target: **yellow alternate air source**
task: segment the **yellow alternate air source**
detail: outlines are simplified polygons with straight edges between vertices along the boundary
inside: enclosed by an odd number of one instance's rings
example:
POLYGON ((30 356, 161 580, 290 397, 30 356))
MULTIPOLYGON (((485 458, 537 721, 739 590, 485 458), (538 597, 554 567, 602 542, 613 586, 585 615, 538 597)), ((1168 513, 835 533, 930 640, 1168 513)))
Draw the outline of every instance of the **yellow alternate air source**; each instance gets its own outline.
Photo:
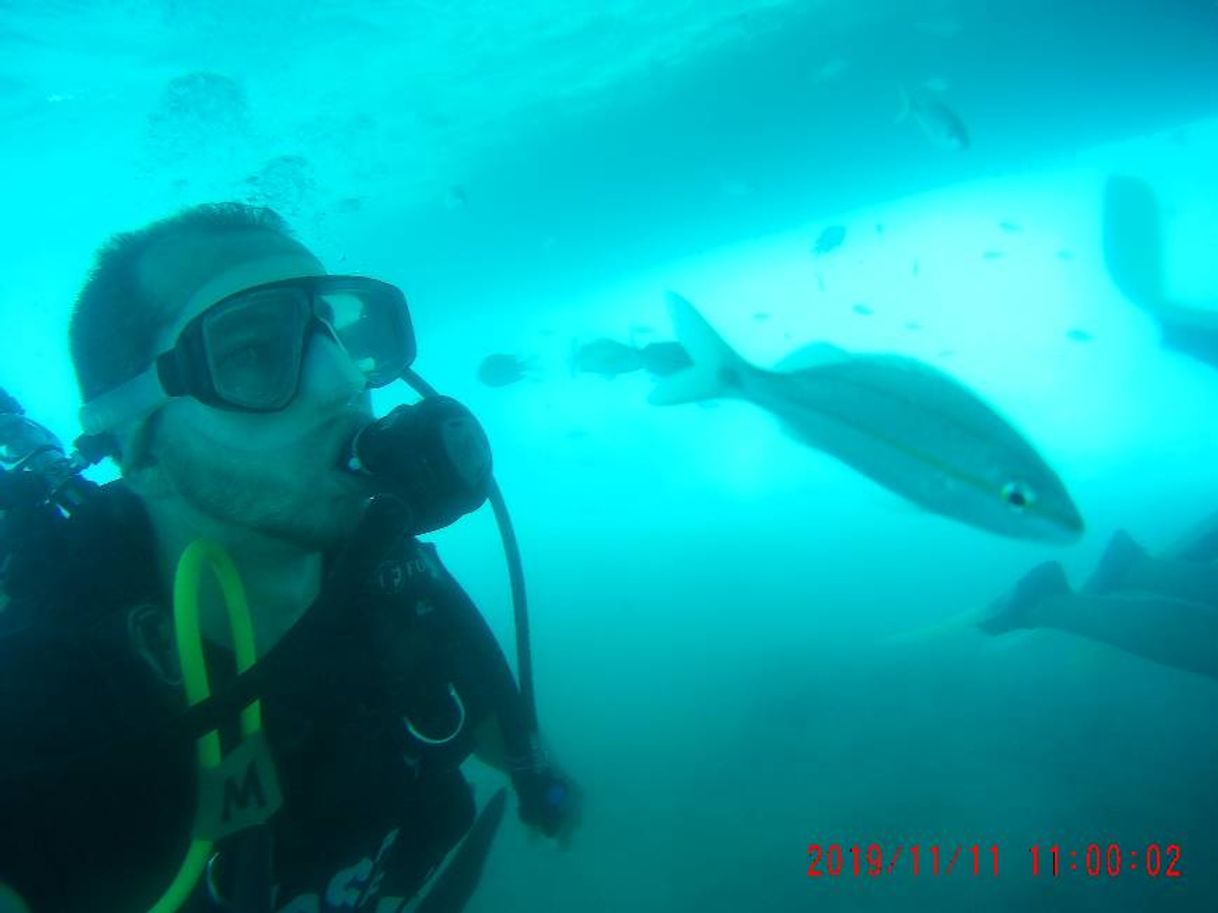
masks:
MULTIPOLYGON (((255 665, 256 657, 252 623, 245 591, 236 568, 227 552, 219 544, 197 539, 184 552, 177 566, 173 588, 175 636, 188 702, 192 707, 211 696, 199 624, 199 589, 204 568, 210 568, 220 585, 234 642, 238 675, 255 665)), ((211 837, 196 835, 174 880, 161 898, 152 908, 152 913, 175 913, 187 900, 205 870, 214 842, 211 837)), ((220 768, 223 761, 219 733, 212 729, 197 740, 197 754, 200 779, 205 781, 220 768)), ((240 727, 243 739, 259 734, 262 726, 260 701, 255 700, 241 710, 240 727)))

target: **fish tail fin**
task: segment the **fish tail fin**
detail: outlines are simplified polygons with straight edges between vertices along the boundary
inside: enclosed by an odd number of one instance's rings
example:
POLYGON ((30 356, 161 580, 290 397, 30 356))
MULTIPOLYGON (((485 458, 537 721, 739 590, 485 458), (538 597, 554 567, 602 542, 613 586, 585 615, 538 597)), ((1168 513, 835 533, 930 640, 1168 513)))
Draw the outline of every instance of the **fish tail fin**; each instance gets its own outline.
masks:
POLYGON ((658 405, 670 405, 700 401, 725 396, 731 390, 726 378, 747 368, 747 364, 719 335, 688 300, 673 292, 667 294, 667 304, 676 334, 693 362, 692 366, 659 381, 649 396, 649 402, 658 405))
POLYGON ((898 113, 894 119, 894 124, 901 124, 907 119, 911 112, 912 106, 910 97, 908 92, 903 84, 898 84, 897 88, 901 107, 898 113))

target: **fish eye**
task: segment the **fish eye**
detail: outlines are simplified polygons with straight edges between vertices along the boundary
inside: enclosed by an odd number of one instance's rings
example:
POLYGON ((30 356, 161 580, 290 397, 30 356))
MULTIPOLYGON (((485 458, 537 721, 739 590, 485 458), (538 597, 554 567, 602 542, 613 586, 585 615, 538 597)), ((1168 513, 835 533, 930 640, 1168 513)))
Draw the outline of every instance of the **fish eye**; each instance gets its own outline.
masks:
POLYGON ((1002 498, 1008 505, 1017 510, 1022 510, 1028 507, 1035 498, 1028 487, 1019 482, 1008 482, 1003 487, 1001 493, 1002 498))

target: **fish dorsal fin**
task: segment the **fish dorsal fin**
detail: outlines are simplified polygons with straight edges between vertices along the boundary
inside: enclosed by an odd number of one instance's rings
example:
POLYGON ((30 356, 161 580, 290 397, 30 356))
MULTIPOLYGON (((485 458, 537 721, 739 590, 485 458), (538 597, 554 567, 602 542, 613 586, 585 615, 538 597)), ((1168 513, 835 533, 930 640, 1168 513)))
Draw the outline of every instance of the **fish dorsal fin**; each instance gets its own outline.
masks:
POLYGON ((850 361, 853 356, 845 350, 826 342, 816 342, 799 348, 789 353, 773 366, 774 371, 791 372, 816 368, 850 361))

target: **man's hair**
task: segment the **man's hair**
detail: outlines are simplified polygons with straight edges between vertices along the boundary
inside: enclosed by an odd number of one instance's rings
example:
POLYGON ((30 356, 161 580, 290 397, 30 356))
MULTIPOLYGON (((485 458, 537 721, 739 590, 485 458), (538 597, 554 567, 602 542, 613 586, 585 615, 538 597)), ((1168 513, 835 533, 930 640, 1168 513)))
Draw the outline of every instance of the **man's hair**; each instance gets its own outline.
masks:
POLYGON ((156 244, 175 235, 198 234, 220 234, 261 229, 293 238, 289 225, 272 209, 232 202, 194 206, 136 231, 116 234, 99 251, 92 271, 76 300, 69 328, 71 354, 83 400, 87 401, 140 374, 157 353, 152 350, 159 333, 177 317, 177 304, 153 300, 139 280, 140 258, 156 244))

